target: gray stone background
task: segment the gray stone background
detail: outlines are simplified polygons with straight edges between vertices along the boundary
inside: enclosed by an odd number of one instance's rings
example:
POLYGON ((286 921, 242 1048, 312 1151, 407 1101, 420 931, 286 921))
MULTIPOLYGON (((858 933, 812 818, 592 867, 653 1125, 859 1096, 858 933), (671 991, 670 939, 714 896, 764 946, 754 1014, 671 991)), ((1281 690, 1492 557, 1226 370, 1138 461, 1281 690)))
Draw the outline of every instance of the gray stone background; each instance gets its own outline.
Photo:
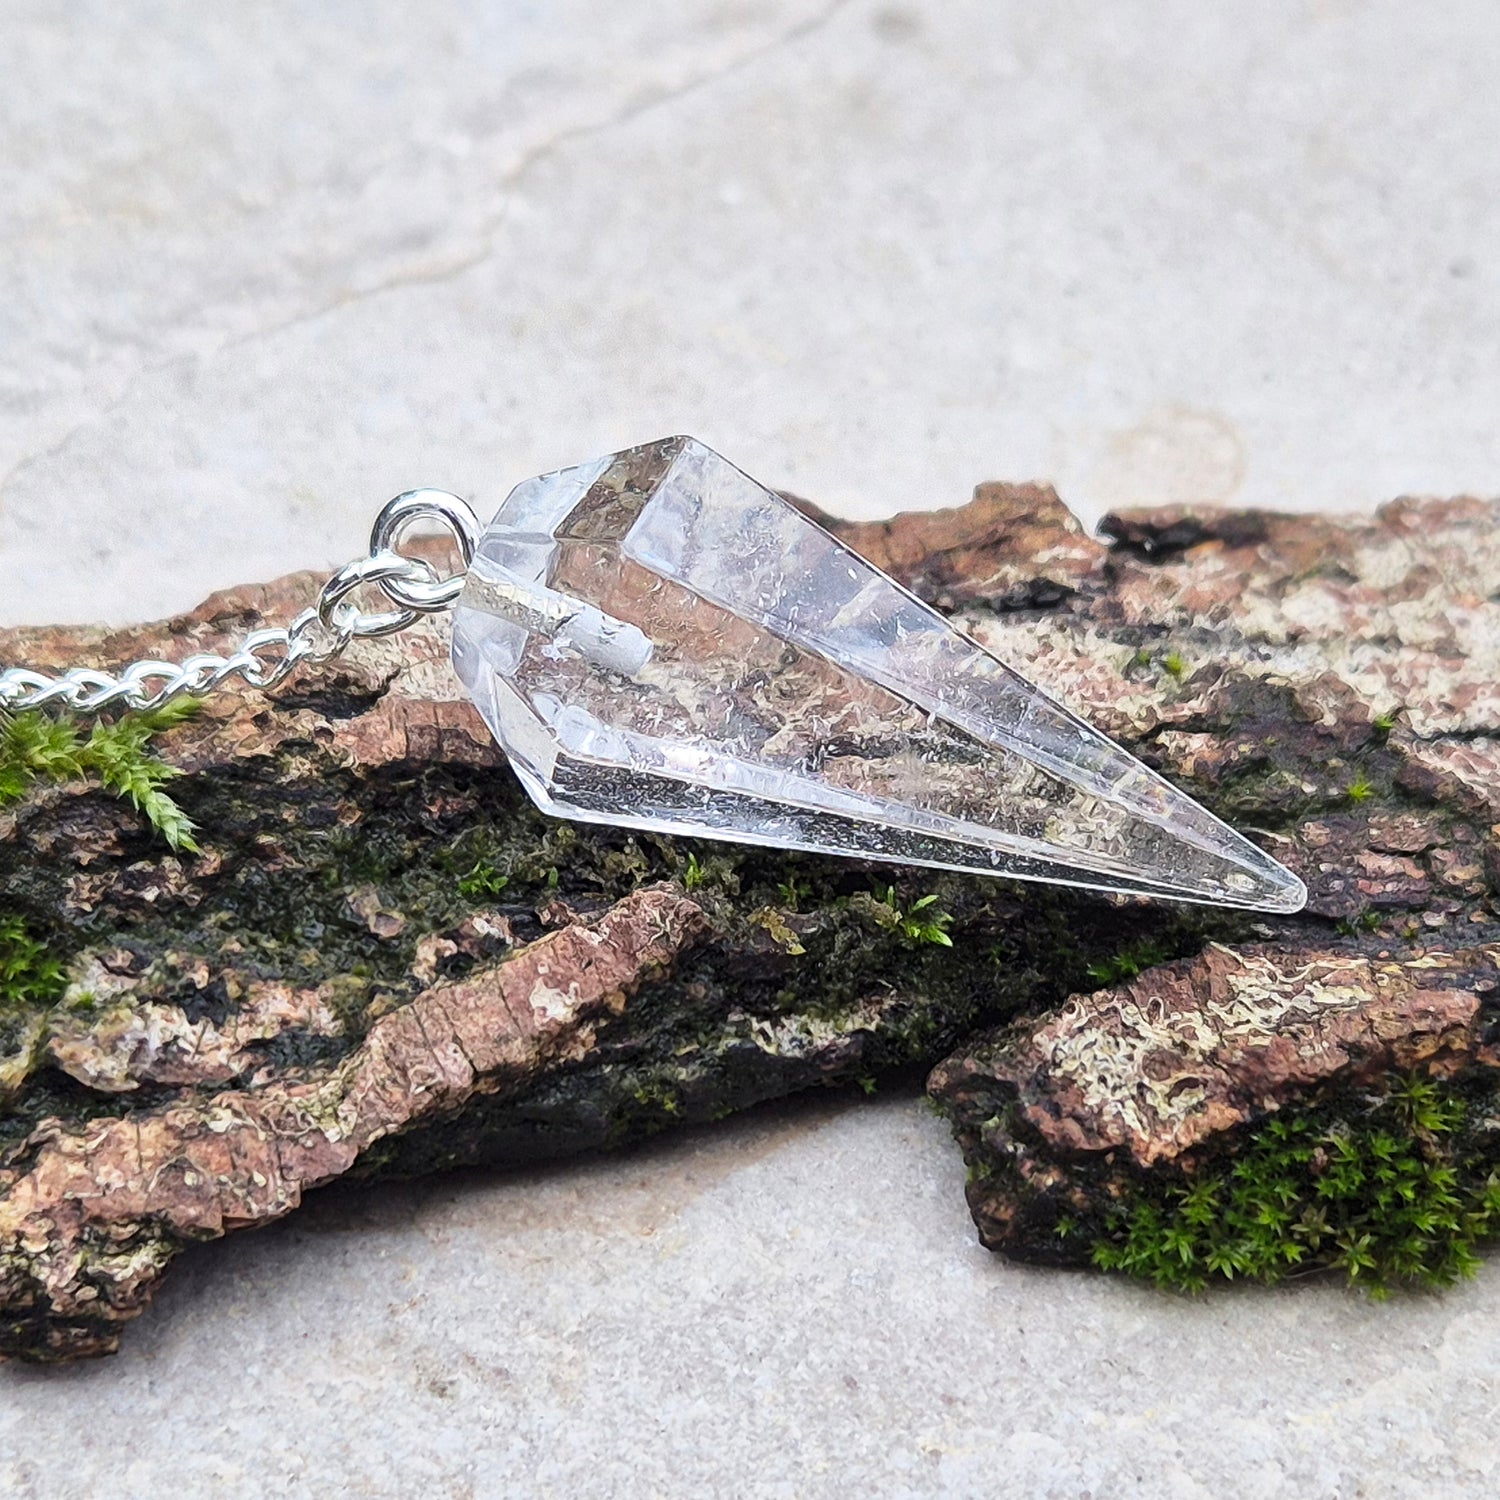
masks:
MULTIPOLYGON (((1060 0, 590 0, 216 5, 0 2, 0 622, 138 618, 188 606, 213 587, 353 556, 381 499, 418 482, 460 489, 490 508, 517 477, 678 429, 697 433, 762 477, 853 516, 961 502, 980 477, 1051 478, 1086 519, 1117 503, 1207 499, 1303 508, 1364 508, 1401 492, 1494 494, 1500 479, 1500 19, 1494 0, 1060 0)), ((1118 1283, 1013 1268, 973 1244, 956 1151, 914 1098, 793 1105, 635 1155, 519 1178, 489 1174, 323 1197, 292 1223, 191 1256, 115 1362, 57 1372, 0 1370, 0 1490, 20 1496, 1368 1496, 1494 1492, 1500 1269, 1452 1293, 1375 1308, 1329 1285, 1178 1301, 1118 1283)))

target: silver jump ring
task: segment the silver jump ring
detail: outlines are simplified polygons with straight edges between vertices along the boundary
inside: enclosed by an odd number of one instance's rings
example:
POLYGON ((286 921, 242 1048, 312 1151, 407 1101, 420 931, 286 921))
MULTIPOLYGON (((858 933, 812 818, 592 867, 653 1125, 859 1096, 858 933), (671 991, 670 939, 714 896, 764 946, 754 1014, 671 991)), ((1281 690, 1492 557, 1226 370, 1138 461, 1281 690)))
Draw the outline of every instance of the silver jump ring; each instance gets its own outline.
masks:
MULTIPOLYGON (((460 554, 462 569, 455 574, 422 582, 400 574, 376 580, 389 599, 405 610, 428 614, 451 608, 461 593, 482 527, 477 516, 465 500, 450 492, 434 489, 418 489, 402 493, 390 500, 377 516, 371 532, 370 551, 372 555, 393 554, 400 556, 399 543, 407 528, 420 521, 437 522, 453 536, 460 554)), ((426 564, 429 575, 434 571, 426 564)))
POLYGON ((379 584, 389 595, 391 581, 425 573, 429 581, 436 581, 436 571, 424 560, 404 557, 392 550, 382 550, 347 564, 329 579, 320 594, 317 605, 318 622, 326 630, 338 635, 346 631, 361 636, 379 636, 399 632, 416 622, 420 612, 410 607, 376 613, 350 613, 341 607, 346 597, 365 584, 379 584))

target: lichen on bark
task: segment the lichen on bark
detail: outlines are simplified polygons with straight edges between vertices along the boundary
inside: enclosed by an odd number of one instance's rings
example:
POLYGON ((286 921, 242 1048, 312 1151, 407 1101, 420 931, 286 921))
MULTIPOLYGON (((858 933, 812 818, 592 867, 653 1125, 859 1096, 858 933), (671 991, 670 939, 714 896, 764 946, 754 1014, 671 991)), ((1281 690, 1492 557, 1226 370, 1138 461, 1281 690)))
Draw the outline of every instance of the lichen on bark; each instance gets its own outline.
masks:
POLYGON ((1500 506, 1467 501, 1395 503, 1368 520, 1175 511, 1113 517, 1111 616, 1160 633, 1140 647, 1126 678, 1172 663, 1168 711, 1155 717, 1121 688, 1115 700, 1164 769, 1197 784, 1216 811, 1264 832, 1311 888, 1306 916, 1263 924, 1252 942, 1212 943, 1178 963, 1106 965, 1061 1007, 976 1037, 934 1072, 930 1086, 969 1160, 968 1198, 984 1243, 1021 1259, 1096 1265, 1190 1288, 1239 1273, 1266 1278, 1326 1265, 1374 1286, 1440 1283, 1473 1267, 1472 1248, 1494 1228, 1500 1081, 1492 1039, 1500 998, 1500 688, 1500 506), (1433 1103, 1428 1124, 1413 1121, 1398 1102, 1426 1089, 1433 1103))

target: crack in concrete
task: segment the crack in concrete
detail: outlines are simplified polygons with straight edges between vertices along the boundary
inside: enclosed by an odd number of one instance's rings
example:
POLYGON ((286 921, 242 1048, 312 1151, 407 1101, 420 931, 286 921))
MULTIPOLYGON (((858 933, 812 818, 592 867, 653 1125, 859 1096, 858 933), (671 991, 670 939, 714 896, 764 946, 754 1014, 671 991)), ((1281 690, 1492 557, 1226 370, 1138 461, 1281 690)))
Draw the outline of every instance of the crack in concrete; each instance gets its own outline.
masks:
POLYGON ((603 119, 567 125, 526 150, 501 180, 497 191, 503 206, 476 227, 477 248, 438 267, 407 270, 267 325, 223 339, 210 351, 178 355, 144 366, 126 377, 117 395, 96 412, 67 429, 61 436, 12 465, 0 478, 0 512, 14 482, 34 467, 62 453, 80 434, 107 421, 132 401, 141 384, 174 367, 202 367, 226 353, 318 321, 338 311, 408 287, 438 285, 475 269, 496 254, 496 240, 505 225, 516 190, 534 170, 569 147, 626 126, 736 76, 769 57, 807 40, 831 24, 855 0, 828 0, 822 7, 780 32, 736 54, 724 62, 671 87, 651 89, 630 98, 603 119))
POLYGON ((708 71, 670 88, 651 90, 627 100, 602 120, 568 125, 526 151, 500 181, 498 192, 504 201, 499 211, 480 223, 475 232, 480 248, 439 269, 415 270, 396 275, 269 326, 234 337, 213 352, 217 354, 316 321, 332 313, 390 292, 410 287, 441 284, 474 269, 495 254, 495 242, 509 215, 509 197, 535 169, 568 147, 624 127, 740 73, 769 56, 807 39, 831 23, 854 0, 829 0, 819 11, 708 71))

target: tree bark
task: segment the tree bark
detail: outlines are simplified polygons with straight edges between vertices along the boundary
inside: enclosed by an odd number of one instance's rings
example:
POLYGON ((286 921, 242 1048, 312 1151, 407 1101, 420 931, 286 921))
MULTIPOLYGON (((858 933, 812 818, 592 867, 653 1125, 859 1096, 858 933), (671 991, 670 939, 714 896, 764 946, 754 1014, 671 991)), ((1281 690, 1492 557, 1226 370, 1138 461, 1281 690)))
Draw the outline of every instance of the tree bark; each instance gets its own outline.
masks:
MULTIPOLYGON (((1487 1070, 1500 874, 1500 505, 1401 501, 1358 520, 1173 509, 1112 518, 1109 542, 1088 538, 1047 488, 986 484, 965 509, 839 529, 853 545, 1304 875, 1313 896, 1306 914, 1282 919, 558 824, 532 810, 448 669, 443 621, 356 646, 340 664, 292 681, 274 697, 226 690, 158 746, 185 773, 173 791, 201 830, 198 855, 172 854, 129 805, 82 781, 44 789, 0 814, 2 906, 67 963, 69 986, 42 1005, 11 1004, 0 1067, 0 1353, 60 1360, 109 1352, 185 1246, 289 1213, 305 1192, 344 1174, 413 1174, 471 1162, 523 1163, 616 1144, 813 1086, 864 1083, 951 1055, 934 1080, 975 1171, 970 1200, 987 1244, 1056 1260, 1059 1204, 1113 1192, 1111 1173, 1147 1173, 1246 1127, 1278 1103, 1395 1066, 1487 1070), (931 892, 951 918, 951 949, 910 936, 896 910, 931 892)), ((302 575, 218 595, 187 617, 129 631, 60 629, 0 631, 0 662, 56 667, 216 649, 309 603, 318 580, 302 575)))

